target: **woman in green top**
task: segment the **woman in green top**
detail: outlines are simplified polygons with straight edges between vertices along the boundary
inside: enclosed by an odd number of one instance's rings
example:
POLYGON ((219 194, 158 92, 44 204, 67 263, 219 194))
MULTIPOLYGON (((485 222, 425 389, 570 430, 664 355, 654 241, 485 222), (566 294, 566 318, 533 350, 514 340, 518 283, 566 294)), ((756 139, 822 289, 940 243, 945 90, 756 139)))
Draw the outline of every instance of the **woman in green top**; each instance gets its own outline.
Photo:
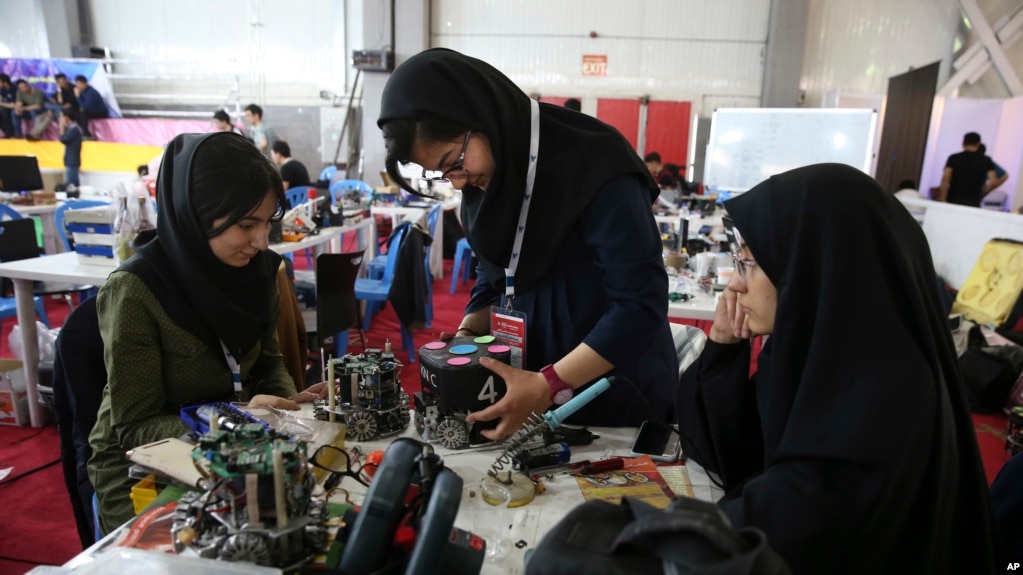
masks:
POLYGON ((96 424, 89 438, 93 453, 87 468, 98 497, 101 524, 106 533, 133 517, 126 451, 141 445, 188 432, 179 419, 179 407, 202 402, 248 400, 249 405, 296 409, 296 388, 279 354, 276 325, 280 299, 275 280, 281 257, 267 249, 270 224, 282 217, 283 183, 269 162, 243 137, 229 133, 178 135, 166 148, 158 180, 158 228, 139 235, 134 244, 137 255, 113 272, 98 294, 97 306, 108 378, 96 424))

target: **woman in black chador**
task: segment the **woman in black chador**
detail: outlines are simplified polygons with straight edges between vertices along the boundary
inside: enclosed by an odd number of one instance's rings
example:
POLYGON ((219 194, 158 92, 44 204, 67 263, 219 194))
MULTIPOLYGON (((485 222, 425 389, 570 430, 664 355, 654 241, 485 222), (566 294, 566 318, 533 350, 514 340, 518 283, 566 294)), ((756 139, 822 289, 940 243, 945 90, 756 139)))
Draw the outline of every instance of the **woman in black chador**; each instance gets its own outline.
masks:
POLYGON ((438 173, 462 192, 462 222, 469 242, 480 263, 476 282, 457 336, 480 335, 491 331, 490 308, 501 303, 508 283, 513 283, 512 308, 526 316, 525 369, 514 369, 495 361, 484 364, 507 380, 508 392, 500 402, 469 416, 470 421, 501 420, 497 428, 484 433, 493 439, 513 433, 530 414, 567 400, 574 390, 606 375, 619 376, 612 388, 577 413, 574 422, 607 425, 637 425, 645 419, 664 420, 670 416, 672 390, 677 381, 677 363, 667 318, 667 277, 662 263, 660 238, 650 208, 659 191, 638 155, 616 130, 594 118, 563 108, 533 101, 507 77, 485 62, 445 49, 431 49, 412 57, 395 70, 384 90, 379 121, 387 146, 386 167, 391 178, 411 193, 419 193, 400 175, 399 164, 411 162, 438 173))
POLYGON ((728 493, 719 504, 736 527, 760 527, 796 573, 902 574, 913 573, 981 574, 993 572, 992 526, 986 482, 926 238, 902 204, 865 174, 845 165, 823 164, 795 170, 773 177, 725 204, 741 240, 734 274, 719 303, 710 338, 697 363, 684 374, 676 398, 684 452, 719 477, 728 493), (754 379, 749 379, 750 335, 768 335, 754 379))

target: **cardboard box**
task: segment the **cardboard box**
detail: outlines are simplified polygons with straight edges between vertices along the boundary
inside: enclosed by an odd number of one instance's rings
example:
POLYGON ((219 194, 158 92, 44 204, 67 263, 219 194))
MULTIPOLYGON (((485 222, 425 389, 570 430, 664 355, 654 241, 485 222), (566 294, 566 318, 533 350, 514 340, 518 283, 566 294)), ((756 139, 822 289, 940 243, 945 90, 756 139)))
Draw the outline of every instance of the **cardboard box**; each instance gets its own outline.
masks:
POLYGON ((13 359, 0 359, 0 424, 7 425, 23 426, 29 424, 29 414, 27 393, 22 361, 13 359))

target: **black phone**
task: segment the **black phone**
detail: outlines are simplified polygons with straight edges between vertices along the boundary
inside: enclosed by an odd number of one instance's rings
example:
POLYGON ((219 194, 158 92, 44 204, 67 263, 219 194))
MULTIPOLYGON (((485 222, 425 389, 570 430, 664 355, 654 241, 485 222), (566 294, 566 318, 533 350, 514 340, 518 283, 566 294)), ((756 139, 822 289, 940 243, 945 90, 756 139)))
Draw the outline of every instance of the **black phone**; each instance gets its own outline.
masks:
POLYGON ((632 452, 633 456, 649 455, 653 461, 672 462, 679 460, 681 454, 681 449, 679 437, 677 430, 666 424, 649 421, 645 421, 641 425, 633 441, 632 452))

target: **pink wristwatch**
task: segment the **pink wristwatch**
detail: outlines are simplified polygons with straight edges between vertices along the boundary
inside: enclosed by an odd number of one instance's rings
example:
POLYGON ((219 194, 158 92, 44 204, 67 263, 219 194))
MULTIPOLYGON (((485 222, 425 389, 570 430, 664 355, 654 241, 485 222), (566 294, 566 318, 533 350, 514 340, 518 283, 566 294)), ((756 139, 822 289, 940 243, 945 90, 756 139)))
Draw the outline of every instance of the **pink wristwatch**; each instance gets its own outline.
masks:
POLYGON ((574 396, 574 392, 558 375, 554 369, 553 364, 549 364, 541 369, 540 372, 546 379, 550 390, 550 398, 553 404, 559 406, 569 401, 574 396))

